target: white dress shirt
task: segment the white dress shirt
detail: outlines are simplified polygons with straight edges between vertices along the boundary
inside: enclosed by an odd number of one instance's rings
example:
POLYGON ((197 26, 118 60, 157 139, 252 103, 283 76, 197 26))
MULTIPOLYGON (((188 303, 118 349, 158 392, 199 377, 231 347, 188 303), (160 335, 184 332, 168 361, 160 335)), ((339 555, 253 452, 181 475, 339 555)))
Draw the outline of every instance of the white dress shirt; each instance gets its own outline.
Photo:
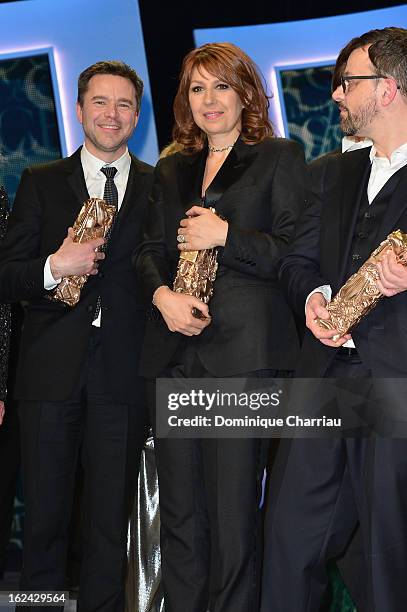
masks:
POLYGON ((391 155, 390 160, 386 157, 381 157, 377 156, 375 147, 373 145, 370 152, 370 159, 372 163, 367 192, 369 203, 370 204, 390 178, 399 170, 407 164, 407 142, 393 151, 391 155))
MULTIPOLYGON (((126 189, 130 170, 131 160, 129 153, 127 149, 120 158, 112 162, 108 163, 96 157, 88 151, 84 144, 81 151, 81 161, 83 169, 86 186, 90 198, 103 198, 107 177, 99 170, 103 167, 114 166, 117 170, 114 180, 118 193, 118 211, 122 204, 126 189)), ((44 289, 51 290, 57 286, 61 279, 54 279, 51 272, 50 265, 50 255, 46 261, 44 268, 44 289)), ((92 324, 99 327, 101 320, 101 312, 98 317, 92 324)))
POLYGON ((342 139, 341 147, 342 153, 349 152, 364 148, 370 147, 374 144, 370 139, 366 138, 356 141, 351 137, 344 136, 342 139))
MULTIPOLYGON (((367 190, 369 205, 374 199, 390 178, 399 170, 407 164, 407 142, 393 151, 390 158, 377 156, 375 147, 373 145, 370 152, 371 170, 367 190)), ((332 293, 332 289, 328 284, 314 289, 307 297, 305 307, 311 295, 317 292, 322 293, 327 302, 331 301, 332 293)), ((366 145, 367 140, 359 142, 346 147, 346 143, 342 142, 343 146, 342 150, 349 151, 370 146, 370 141, 366 145)), ((355 348, 354 340, 348 340, 343 346, 347 348, 355 348)))

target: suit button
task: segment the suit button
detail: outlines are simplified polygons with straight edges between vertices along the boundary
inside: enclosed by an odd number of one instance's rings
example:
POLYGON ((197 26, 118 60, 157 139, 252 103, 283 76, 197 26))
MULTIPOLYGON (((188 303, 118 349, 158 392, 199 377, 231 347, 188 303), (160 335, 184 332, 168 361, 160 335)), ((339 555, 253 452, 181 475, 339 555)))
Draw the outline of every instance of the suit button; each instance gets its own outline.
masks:
POLYGON ((352 254, 352 259, 353 261, 357 261, 361 258, 360 254, 352 254))
POLYGON ((367 237, 368 236, 364 233, 363 232, 359 232, 357 235, 358 238, 363 239, 367 237))
POLYGON ((88 313, 93 313, 95 308, 96 307, 92 305, 88 305, 86 309, 88 313))
POLYGON ((364 217, 368 219, 372 219, 376 217, 375 216, 374 214, 370 212, 366 212, 364 215, 364 217))

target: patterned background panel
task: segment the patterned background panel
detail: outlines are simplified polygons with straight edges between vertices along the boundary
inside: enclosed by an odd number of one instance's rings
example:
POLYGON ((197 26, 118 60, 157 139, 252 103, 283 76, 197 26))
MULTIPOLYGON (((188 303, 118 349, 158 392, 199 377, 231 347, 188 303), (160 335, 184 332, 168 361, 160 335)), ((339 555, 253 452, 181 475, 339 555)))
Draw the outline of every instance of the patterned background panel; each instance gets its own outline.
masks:
POLYGON ((341 132, 339 126, 339 115, 336 105, 331 98, 331 82, 333 66, 313 66, 293 68, 279 68, 278 73, 283 109, 283 117, 287 135, 304 146, 307 162, 312 160, 339 147, 341 140, 341 132))
POLYGON ((0 59, 0 183, 5 185, 12 204, 22 171, 27 166, 61 158, 61 147, 49 58, 48 53, 37 55, 0 59))

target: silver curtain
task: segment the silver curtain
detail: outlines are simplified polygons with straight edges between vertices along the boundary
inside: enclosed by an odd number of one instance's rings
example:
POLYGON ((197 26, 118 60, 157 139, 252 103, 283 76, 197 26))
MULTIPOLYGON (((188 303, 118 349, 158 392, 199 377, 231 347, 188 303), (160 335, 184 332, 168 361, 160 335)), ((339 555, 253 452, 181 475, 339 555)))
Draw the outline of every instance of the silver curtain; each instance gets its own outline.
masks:
POLYGON ((142 453, 136 498, 129 527, 128 540, 128 572, 126 588, 126 612, 164 612, 164 605, 161 584, 160 525, 158 480, 156 468, 153 437, 151 435, 147 440, 142 453))

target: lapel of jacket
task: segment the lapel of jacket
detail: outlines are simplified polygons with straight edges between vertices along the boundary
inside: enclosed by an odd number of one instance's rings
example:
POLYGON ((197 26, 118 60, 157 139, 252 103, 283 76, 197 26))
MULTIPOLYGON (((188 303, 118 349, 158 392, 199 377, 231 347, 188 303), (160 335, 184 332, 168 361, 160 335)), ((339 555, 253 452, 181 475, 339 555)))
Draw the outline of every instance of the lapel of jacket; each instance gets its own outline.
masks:
POLYGON ((79 203, 78 210, 78 214, 82 205, 89 197, 87 189, 80 157, 81 147, 76 150, 74 154, 66 160, 67 164, 67 181, 74 193, 79 203))
POLYGON ((399 219, 407 207, 407 166, 404 166, 389 179, 381 192, 383 195, 383 191, 387 189, 394 189, 387 209, 379 229, 378 236, 378 244, 386 238, 396 227, 399 219))
POLYGON ((218 203, 229 188, 235 185, 251 165, 257 153, 255 145, 247 145, 239 138, 222 165, 211 183, 208 187, 205 194, 205 205, 208 207, 219 207, 218 203))
MULTIPOLYGON (((251 164, 257 152, 256 147, 251 145, 247 145, 239 138, 232 149, 209 186, 208 187, 205 194, 205 205, 215 207, 226 191, 237 182, 246 171, 251 164)), ((201 204, 202 200, 202 185, 205 169, 206 160, 208 152, 207 146, 200 152, 190 156, 184 156, 180 155, 178 163, 182 163, 182 170, 178 173, 179 179, 179 190, 184 209, 187 210, 194 205, 201 204)))
POLYGON ((207 154, 207 149, 205 146, 202 151, 192 155, 185 155, 179 154, 177 162, 179 169, 177 173, 178 187, 180 195, 180 199, 183 209, 187 210, 193 206, 202 204, 201 192, 207 154))
POLYGON ((348 257, 351 246, 360 203, 363 192, 366 188, 368 174, 370 170, 369 156, 370 148, 367 148, 349 153, 344 153, 341 158, 342 166, 342 204, 340 210, 340 229, 338 237, 340 242, 338 251, 339 255, 339 279, 343 280, 346 269, 348 257))
POLYGON ((131 153, 131 162, 127 184, 122 204, 116 218, 111 235, 111 240, 116 233, 117 233, 127 217, 140 200, 138 196, 142 191, 142 174, 137 171, 136 163, 136 159, 131 153))

